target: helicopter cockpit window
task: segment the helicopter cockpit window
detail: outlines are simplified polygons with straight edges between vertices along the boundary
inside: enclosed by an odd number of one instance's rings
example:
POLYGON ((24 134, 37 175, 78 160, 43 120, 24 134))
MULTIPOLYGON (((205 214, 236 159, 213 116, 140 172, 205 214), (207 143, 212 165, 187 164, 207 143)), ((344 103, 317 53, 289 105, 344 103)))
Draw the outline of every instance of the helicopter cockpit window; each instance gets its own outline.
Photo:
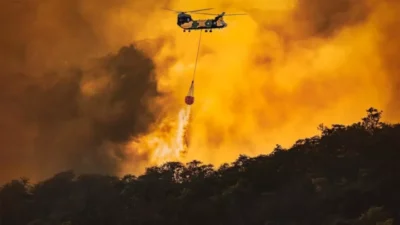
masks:
POLYGON ((192 21, 191 17, 186 16, 184 17, 179 17, 178 19, 179 23, 184 23, 192 21))

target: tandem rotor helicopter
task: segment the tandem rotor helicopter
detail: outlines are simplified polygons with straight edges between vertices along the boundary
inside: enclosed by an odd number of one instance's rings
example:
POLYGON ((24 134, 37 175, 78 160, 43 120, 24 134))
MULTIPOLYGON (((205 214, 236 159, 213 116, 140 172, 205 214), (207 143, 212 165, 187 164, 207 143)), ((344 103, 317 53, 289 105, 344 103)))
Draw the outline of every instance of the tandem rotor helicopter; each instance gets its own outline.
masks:
POLYGON ((177 25, 183 29, 183 32, 194 30, 205 30, 205 32, 212 32, 213 29, 221 29, 226 28, 228 24, 223 20, 223 17, 226 16, 247 15, 245 14, 225 14, 225 11, 220 14, 202 13, 198 13, 201 11, 211 10, 213 8, 209 8, 189 11, 178 11, 170 9, 166 9, 164 10, 174 11, 172 12, 178 13, 177 20, 177 25), (198 20, 193 20, 190 14, 187 13, 195 14, 212 15, 216 17, 212 19, 198 20))

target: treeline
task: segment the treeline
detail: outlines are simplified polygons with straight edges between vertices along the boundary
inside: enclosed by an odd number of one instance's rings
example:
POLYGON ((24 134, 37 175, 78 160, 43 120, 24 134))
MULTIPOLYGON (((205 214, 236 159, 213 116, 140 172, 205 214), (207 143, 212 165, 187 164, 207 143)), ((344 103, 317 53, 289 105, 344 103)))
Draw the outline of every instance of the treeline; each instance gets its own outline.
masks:
POLYGON ((342 125, 320 126, 321 135, 297 141, 291 149, 285 149, 278 145, 271 154, 252 158, 242 155, 234 163, 222 165, 219 169, 194 161, 185 165, 178 162, 170 162, 158 167, 148 168, 145 174, 138 177, 127 175, 122 178, 98 175, 76 175, 71 171, 62 172, 49 179, 37 184, 30 184, 28 179, 13 180, 0 189, 0 225, 56 225, 60 224, 81 225, 215 225, 309 225, 386 225, 399 224, 400 202, 400 125, 380 122, 382 112, 371 108, 360 122, 347 126, 342 125))

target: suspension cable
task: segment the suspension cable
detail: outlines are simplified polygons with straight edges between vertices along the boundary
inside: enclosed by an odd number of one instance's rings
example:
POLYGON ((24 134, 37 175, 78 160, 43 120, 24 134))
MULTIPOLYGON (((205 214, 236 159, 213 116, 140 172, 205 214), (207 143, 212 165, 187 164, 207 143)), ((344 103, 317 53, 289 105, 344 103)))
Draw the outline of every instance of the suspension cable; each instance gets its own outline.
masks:
POLYGON ((199 39, 197 52, 195 64, 193 76, 192 80, 192 84, 194 82, 195 76, 197 65, 198 60, 199 52, 200 47, 201 39, 202 30, 200 28, 200 37, 199 39))

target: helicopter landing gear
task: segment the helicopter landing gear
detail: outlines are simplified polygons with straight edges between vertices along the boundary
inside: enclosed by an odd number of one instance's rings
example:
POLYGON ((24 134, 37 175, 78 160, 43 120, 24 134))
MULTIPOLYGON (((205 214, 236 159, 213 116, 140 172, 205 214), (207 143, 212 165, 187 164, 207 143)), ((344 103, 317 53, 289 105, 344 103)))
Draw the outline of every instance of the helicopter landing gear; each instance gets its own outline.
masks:
POLYGON ((213 29, 208 30, 206 28, 205 32, 210 32, 211 34, 212 30, 213 29))

